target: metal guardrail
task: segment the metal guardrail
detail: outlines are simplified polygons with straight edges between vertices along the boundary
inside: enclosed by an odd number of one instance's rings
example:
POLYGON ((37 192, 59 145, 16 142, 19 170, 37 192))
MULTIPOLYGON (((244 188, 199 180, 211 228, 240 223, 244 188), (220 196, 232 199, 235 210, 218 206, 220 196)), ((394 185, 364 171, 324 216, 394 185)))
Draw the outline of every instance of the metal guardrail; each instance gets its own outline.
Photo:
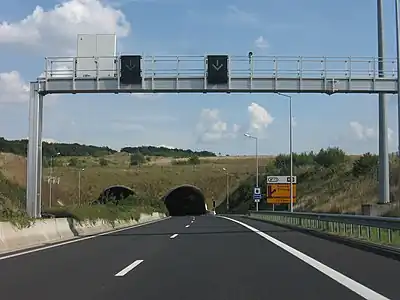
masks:
POLYGON ((292 213, 288 212, 258 211, 249 211, 249 217, 262 220, 304 228, 322 232, 346 237, 359 240, 371 242, 377 244, 388 245, 400 248, 400 218, 376 217, 357 215, 333 214, 324 214, 297 212, 292 213))
MULTIPOLYGON (((382 61, 385 67, 383 73, 388 78, 397 78, 397 60, 393 58, 380 59, 376 57, 324 57, 282 56, 253 56, 250 61, 248 56, 233 56, 229 57, 229 73, 231 77, 254 77, 289 78, 344 78, 348 79, 355 78, 379 78, 378 62, 382 61)), ((77 73, 88 73, 90 78, 116 76, 120 69, 120 60, 118 56, 112 57, 46 57, 45 62, 45 68, 41 78, 49 79, 60 78, 78 78, 77 73)), ((141 60, 142 74, 145 78, 164 77, 204 77, 207 67, 207 56, 191 55, 150 56, 144 55, 141 60)))

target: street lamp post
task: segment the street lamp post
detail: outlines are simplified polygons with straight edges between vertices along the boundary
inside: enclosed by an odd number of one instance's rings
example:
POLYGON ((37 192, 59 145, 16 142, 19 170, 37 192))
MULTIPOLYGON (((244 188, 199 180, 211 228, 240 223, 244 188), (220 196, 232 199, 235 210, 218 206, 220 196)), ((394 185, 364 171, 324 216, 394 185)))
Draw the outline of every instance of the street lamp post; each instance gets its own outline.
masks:
MULTIPOLYGON (((256 148, 255 150, 256 158, 256 188, 260 187, 259 186, 259 165, 258 148, 258 137, 250 135, 249 133, 245 133, 244 136, 255 140, 255 144, 256 148)), ((259 205, 257 200, 256 202, 256 211, 260 210, 259 209, 259 205)))
POLYGON ((289 95, 281 93, 276 93, 279 95, 285 97, 289 99, 289 142, 290 162, 290 211, 293 212, 293 126, 292 105, 292 97, 289 95))
MULTIPOLYGON (((53 178, 53 162, 54 156, 53 154, 50 158, 50 169, 49 182, 49 206, 51 209, 52 205, 52 185, 55 178, 53 178)), ((59 152, 54 155, 56 156, 60 155, 60 152, 59 152)))
POLYGON ((80 207, 81 201, 81 171, 82 171, 86 170, 83 168, 81 169, 79 169, 78 174, 78 204, 80 207))
POLYGON ((223 171, 225 171, 226 177, 226 209, 228 213, 230 207, 229 202, 229 174, 226 168, 223 168, 223 171))

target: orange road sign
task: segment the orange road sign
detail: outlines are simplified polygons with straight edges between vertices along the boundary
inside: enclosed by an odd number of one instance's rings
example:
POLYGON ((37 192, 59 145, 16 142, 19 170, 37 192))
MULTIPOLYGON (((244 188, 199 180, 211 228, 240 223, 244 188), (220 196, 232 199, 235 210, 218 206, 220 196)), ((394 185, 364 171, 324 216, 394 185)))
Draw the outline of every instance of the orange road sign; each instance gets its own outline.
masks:
MULTIPOLYGON (((277 183, 273 184, 268 184, 267 187, 267 203, 274 204, 283 204, 290 203, 290 183, 277 183)), ((293 201, 295 204, 296 200, 296 184, 293 184, 293 201)))

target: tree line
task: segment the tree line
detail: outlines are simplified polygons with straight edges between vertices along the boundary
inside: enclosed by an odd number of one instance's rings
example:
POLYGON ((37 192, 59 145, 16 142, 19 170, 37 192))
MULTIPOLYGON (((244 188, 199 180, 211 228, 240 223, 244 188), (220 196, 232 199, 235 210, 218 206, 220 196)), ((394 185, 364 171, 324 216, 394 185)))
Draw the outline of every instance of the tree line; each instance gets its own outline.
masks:
MULTIPOLYGON (((92 145, 86 145, 75 143, 53 143, 43 142, 42 149, 43 156, 48 158, 59 154, 61 156, 87 156, 100 157, 116 153, 118 151, 106 146, 101 147, 92 145)), ((125 147, 120 150, 120 152, 124 152, 132 154, 137 154, 139 153, 144 156, 174 157, 175 158, 189 158, 194 156, 203 157, 209 157, 216 156, 215 153, 208 151, 195 151, 188 149, 185 150, 176 148, 172 149, 166 147, 144 146, 138 147, 125 147)), ((0 152, 12 153, 17 155, 26 156, 28 147, 28 139, 14 140, 8 140, 3 137, 0 137, 0 152)))
POLYGON ((154 146, 141 146, 137 147, 125 147, 120 150, 121 152, 125 152, 130 154, 139 153, 143 154, 145 156, 173 157, 176 158, 187 158, 195 156, 202 157, 215 157, 216 155, 215 153, 208 151, 194 151, 190 149, 167 148, 162 146, 158 147, 154 146))

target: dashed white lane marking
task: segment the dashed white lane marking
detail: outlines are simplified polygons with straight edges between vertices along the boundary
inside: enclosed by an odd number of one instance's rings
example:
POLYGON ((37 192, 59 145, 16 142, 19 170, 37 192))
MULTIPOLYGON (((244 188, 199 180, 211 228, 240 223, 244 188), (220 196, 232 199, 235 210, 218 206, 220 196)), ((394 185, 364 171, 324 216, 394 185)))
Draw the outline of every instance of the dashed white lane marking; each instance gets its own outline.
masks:
POLYGON ((194 221, 194 220, 192 220, 191 222, 193 225, 194 221))
POLYGON ((179 235, 177 234, 172 234, 174 235, 170 236, 170 239, 173 239, 179 235))
POLYGON ((191 225, 187 225, 185 227, 187 228, 191 225))
POLYGON ((332 279, 365 299, 372 300, 390 300, 390 299, 380 294, 350 278, 327 266, 307 255, 280 241, 255 228, 240 221, 222 216, 218 217, 223 218, 239 224, 244 227, 254 232, 282 249, 306 263, 314 268, 332 279))
POLYGON ((144 261, 142 260, 137 260, 135 261, 131 264, 126 267, 116 274, 115 275, 116 277, 120 277, 124 276, 129 272, 139 265, 144 261))
POLYGON ((45 250, 70 244, 80 242, 86 240, 92 239, 101 236, 108 235, 140 227, 148 225, 165 220, 170 218, 171 217, 166 217, 166 218, 158 220, 151 221, 141 224, 135 225, 128 227, 116 230, 101 233, 89 236, 88 237, 76 238, 63 242, 46 246, 25 251, 11 254, 3 256, 0 257, 0 261, 3 260, 28 254, 45 250))

